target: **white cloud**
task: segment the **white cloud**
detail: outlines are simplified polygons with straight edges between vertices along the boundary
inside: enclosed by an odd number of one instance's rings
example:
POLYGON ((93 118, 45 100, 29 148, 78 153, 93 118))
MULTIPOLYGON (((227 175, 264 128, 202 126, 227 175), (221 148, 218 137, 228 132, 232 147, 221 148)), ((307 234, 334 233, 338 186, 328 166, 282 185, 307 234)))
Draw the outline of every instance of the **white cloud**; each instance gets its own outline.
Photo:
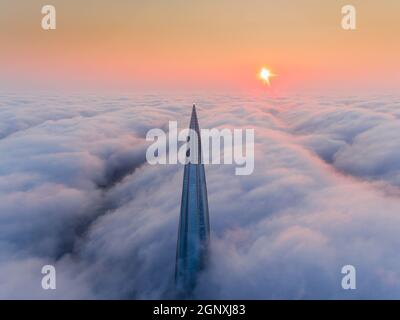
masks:
MULTIPOLYGON (((247 127, 256 129, 255 172, 249 176, 234 176, 234 166, 206 166, 212 233, 212 252, 209 268, 202 276, 195 295, 202 298, 398 298, 400 294, 400 260, 395 256, 399 247, 398 227, 400 223, 399 172, 398 101, 393 98, 309 99, 289 98, 267 102, 244 97, 232 98, 219 96, 199 99, 198 112, 201 127, 247 127), (341 290, 341 266, 352 263, 357 269, 357 290, 350 292, 341 290)), ((2 104, 0 134, 0 279, 3 298, 173 298, 173 275, 183 167, 179 166, 149 166, 144 162, 146 130, 156 127, 166 127, 169 120, 178 120, 182 127, 187 127, 193 98, 164 99, 154 96, 120 98, 70 97, 26 97, 2 96, 0 100, 2 104), (45 264, 55 264, 60 278, 56 292, 42 292, 40 268, 45 264)))

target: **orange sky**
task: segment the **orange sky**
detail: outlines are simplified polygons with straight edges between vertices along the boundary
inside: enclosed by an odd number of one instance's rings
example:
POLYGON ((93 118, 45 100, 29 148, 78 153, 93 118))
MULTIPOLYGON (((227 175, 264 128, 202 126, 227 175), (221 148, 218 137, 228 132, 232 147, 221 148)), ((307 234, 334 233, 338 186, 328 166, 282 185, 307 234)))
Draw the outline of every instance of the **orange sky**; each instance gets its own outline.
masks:
POLYGON ((246 90, 259 89, 262 85, 257 79, 257 73, 264 64, 279 76, 272 80, 274 90, 312 89, 326 87, 342 90, 350 88, 397 88, 400 78, 400 42, 398 38, 400 27, 400 0, 354 0, 350 2, 357 8, 357 31, 345 31, 341 29, 341 7, 349 1, 331 0, 291 0, 209 1, 160 0, 134 1, 121 0, 105 1, 52 0, 45 3, 55 5, 57 12, 57 31, 43 31, 40 26, 42 1, 32 0, 26 1, 2 0, 0 4, 0 84, 5 87, 50 89, 57 88, 119 89, 139 92, 145 90, 246 90))

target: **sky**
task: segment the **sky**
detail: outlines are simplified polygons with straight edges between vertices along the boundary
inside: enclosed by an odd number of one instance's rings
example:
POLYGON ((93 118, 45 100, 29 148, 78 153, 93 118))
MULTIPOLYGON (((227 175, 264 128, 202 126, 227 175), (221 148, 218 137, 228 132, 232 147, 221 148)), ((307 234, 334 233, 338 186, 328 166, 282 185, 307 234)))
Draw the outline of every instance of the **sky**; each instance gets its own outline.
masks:
POLYGON ((146 160, 146 133, 155 128, 168 129, 168 121, 177 121, 180 129, 188 126, 192 104, 196 103, 200 127, 206 129, 255 129, 254 173, 248 176, 235 176, 236 165, 206 165, 206 171, 211 227, 211 247, 209 265, 201 275, 193 297, 201 299, 398 299, 400 295, 399 225, 400 221, 400 100, 398 94, 400 44, 398 40, 400 5, 398 0, 352 0, 357 10, 357 31, 343 31, 340 25, 343 0, 219 1, 103 1, 51 0, 57 11, 57 30, 44 32, 40 27, 42 1, 0 1, 0 298, 69 299, 77 298, 174 299, 174 271, 183 169, 182 165, 150 165, 146 160), (357 290, 341 290, 341 267, 352 264, 357 270, 357 290), (57 290, 42 290, 43 265, 55 265, 57 272, 57 290), (257 74, 263 65, 276 74, 269 87, 260 81, 257 74), (322 94, 300 95, 294 93, 310 90, 322 94))
POLYGON ((57 30, 45 31, 41 29, 41 9, 43 1, 21 1, 3 0, 0 4, 0 70, 0 83, 3 88, 15 89, 68 90, 88 89, 96 91, 109 89, 133 92, 191 90, 248 92, 254 90, 271 90, 262 85, 257 77, 260 67, 265 66, 278 76, 273 79, 273 91, 278 92, 329 89, 340 92, 350 90, 378 91, 395 89, 400 79, 400 44, 397 38, 400 28, 400 3, 395 0, 376 1, 370 0, 355 0, 351 2, 357 9, 357 30, 347 32, 341 28, 341 9, 348 1, 333 0, 321 1, 314 0, 278 1, 253 0, 249 1, 201 1, 191 2, 180 0, 163 1, 89 0, 84 2, 75 0, 66 1, 52 0, 47 4, 53 4, 57 11, 57 30))

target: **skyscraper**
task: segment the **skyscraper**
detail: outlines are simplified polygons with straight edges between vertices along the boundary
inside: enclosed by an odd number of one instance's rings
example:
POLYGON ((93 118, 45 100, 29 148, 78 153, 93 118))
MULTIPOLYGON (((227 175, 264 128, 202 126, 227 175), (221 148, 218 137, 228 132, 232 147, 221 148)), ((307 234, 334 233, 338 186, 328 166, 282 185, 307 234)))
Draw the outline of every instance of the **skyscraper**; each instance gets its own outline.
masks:
POLYGON ((193 106, 189 128, 191 129, 187 139, 188 144, 187 151, 188 162, 185 164, 184 171, 180 216, 177 247, 176 260, 175 281, 179 291, 189 293, 195 286, 198 272, 204 268, 206 263, 210 234, 209 216, 206 181, 204 166, 202 162, 201 136, 196 111, 195 104, 193 106))

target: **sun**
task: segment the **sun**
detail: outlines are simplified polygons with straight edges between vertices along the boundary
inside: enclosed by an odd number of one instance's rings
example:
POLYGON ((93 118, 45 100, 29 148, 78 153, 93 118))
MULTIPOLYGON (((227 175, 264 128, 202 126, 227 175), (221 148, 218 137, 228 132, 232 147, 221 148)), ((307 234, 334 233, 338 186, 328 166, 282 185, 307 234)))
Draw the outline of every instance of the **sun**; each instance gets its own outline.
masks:
POLYGON ((270 72, 267 68, 263 67, 262 67, 261 71, 260 69, 259 77, 263 82, 264 83, 268 84, 269 87, 270 85, 270 78, 274 76, 276 76, 270 72))

